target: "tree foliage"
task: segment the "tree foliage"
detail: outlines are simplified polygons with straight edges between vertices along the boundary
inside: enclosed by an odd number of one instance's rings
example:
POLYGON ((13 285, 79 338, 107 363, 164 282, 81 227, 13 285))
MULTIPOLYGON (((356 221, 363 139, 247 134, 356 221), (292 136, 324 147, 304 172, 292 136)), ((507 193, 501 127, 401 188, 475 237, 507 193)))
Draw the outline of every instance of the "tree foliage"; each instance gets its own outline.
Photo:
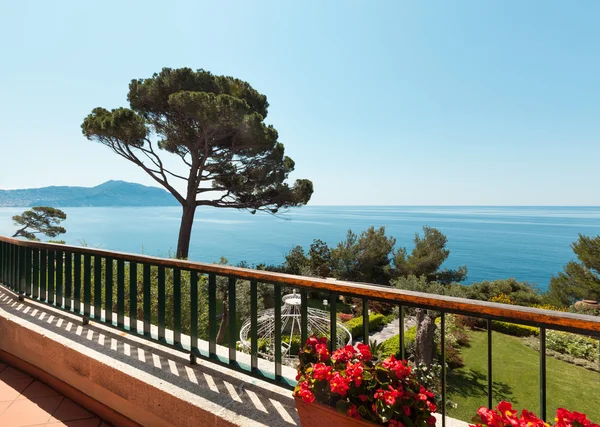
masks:
POLYGON ((149 78, 130 81, 128 97, 130 107, 110 110, 96 108, 83 120, 82 131, 88 139, 102 143, 119 155, 140 167, 157 182, 168 190, 183 207, 177 254, 181 258, 187 258, 195 210, 199 206, 243 209, 276 213, 279 209, 307 204, 313 192, 312 182, 304 179, 297 180, 292 186, 285 182, 295 166, 294 161, 284 154, 284 146, 278 139, 278 134, 274 127, 265 123, 268 107, 266 96, 261 94, 244 81, 229 76, 216 76, 205 70, 177 69, 166 68, 149 78), (184 173, 166 168, 168 154, 177 158, 184 173), (185 183, 185 191, 181 192, 176 189, 178 181, 185 183))
POLYGON ((595 237, 584 236, 580 234, 578 240, 571 245, 572 248, 578 259, 577 261, 571 261, 566 264, 562 272, 551 278, 548 295, 548 300, 557 305, 569 306, 579 300, 588 299, 600 301, 600 235, 595 237))
POLYGON ((440 270, 441 266, 449 256, 450 252, 446 247, 447 241, 447 237, 437 229, 425 226, 423 229, 423 238, 416 234, 414 240, 414 247, 409 255, 405 248, 400 248, 395 254, 394 261, 396 277, 407 277, 411 275, 418 277, 425 276, 428 282, 436 282, 445 283, 460 282, 466 279, 467 271, 466 266, 461 266, 455 270, 448 269, 440 270))
POLYGON ((364 231, 359 236, 349 230, 345 240, 339 243, 331 252, 331 270, 336 278, 345 280, 381 284, 387 284, 391 275, 391 256, 396 241, 393 237, 385 235, 385 226, 378 229, 371 227, 364 231))
POLYGON ((12 237, 23 237, 29 240, 39 241, 37 234, 42 234, 53 238, 66 233, 66 229, 58 224, 67 219, 67 215, 62 210, 50 207, 42 206, 38 206, 24 212, 20 215, 12 216, 15 226, 20 227, 12 237))

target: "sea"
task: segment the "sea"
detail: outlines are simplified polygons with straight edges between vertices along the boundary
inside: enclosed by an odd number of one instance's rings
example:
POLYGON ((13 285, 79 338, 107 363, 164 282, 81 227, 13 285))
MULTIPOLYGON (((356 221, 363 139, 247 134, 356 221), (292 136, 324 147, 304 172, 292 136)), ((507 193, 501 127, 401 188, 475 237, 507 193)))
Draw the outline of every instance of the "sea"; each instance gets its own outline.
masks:
MULTIPOLYGON (((387 235, 396 237, 396 245, 412 249, 415 233, 421 232, 423 226, 435 227, 447 236, 450 255, 443 267, 452 268, 465 264, 468 269, 467 283, 489 280, 512 278, 534 284, 541 290, 545 290, 552 275, 556 275, 568 261, 575 259, 571 246, 579 234, 595 236, 600 234, 600 207, 476 207, 360 206, 307 206, 293 209, 280 216, 225 209, 199 208, 196 214, 190 250, 190 260, 215 263, 223 256, 233 265, 245 260, 249 265, 282 263, 286 254, 297 244, 307 248, 314 239, 320 239, 333 246, 344 239, 349 229, 358 234, 370 227, 385 227, 387 235)), ((68 231, 61 238, 69 244, 86 245, 103 249, 168 257, 175 254, 181 212, 179 207, 79 207, 75 208, 62 208, 69 216, 63 224, 68 231)), ((12 223, 12 216, 22 212, 25 208, 0 208, 0 235, 10 236, 17 229, 12 223)))

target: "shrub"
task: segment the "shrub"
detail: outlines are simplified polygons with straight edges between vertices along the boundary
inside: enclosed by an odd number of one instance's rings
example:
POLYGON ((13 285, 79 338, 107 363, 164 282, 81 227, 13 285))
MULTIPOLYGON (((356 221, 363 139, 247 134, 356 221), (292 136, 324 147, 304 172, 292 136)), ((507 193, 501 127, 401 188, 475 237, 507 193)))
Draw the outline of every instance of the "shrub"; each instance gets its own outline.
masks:
MULTIPOLYGON (((445 344, 445 361, 449 368, 459 368, 464 366, 464 362, 460 354, 460 350, 447 341, 445 344)), ((438 348, 438 355, 441 359, 441 355, 438 348)))
POLYGON ((547 349, 555 351, 559 353, 570 355, 574 357, 584 359, 590 361, 600 361, 600 356, 598 348, 598 340, 581 335, 566 332, 549 330, 547 333, 546 345, 547 349))
MULTIPOLYGON (((358 316, 344 323, 344 325, 350 332, 353 338, 359 337, 363 336, 363 316, 358 316)), ((369 332, 377 329, 385 324, 385 316, 381 314, 372 313, 369 317, 369 332)))
POLYGON ((463 315, 455 315, 455 322, 458 327, 473 329, 477 327, 481 327, 485 322, 485 320, 480 318, 475 317, 471 317, 463 315))
POLYGON ((353 314, 340 313, 339 312, 338 317, 342 322, 347 322, 354 318, 353 314))
MULTIPOLYGON (((396 335, 382 342, 382 353, 387 355, 392 354, 397 355, 395 356, 400 357, 400 342, 399 335, 396 335)), ((413 326, 405 331, 404 335, 405 353, 405 357, 409 358, 408 357, 413 354, 415 349, 416 333, 416 326, 413 326)))
POLYGON ((535 336, 539 335, 539 329, 534 327, 505 322, 497 321, 492 321, 492 330, 509 335, 520 337, 535 336))
POLYGON ((503 293, 496 295, 489 299, 490 302, 500 303, 507 304, 514 304, 514 303, 511 298, 507 295, 503 293))

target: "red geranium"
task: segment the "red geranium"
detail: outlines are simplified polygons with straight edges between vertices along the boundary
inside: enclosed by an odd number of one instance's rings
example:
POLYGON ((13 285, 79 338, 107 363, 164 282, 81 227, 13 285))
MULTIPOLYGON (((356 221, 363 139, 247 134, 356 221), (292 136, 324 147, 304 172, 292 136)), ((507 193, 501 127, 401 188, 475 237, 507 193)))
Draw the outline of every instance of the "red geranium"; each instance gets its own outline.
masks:
POLYGON ((406 361, 397 360, 393 355, 380 362, 373 361, 369 345, 358 344, 356 350, 351 344, 336 350, 330 354, 326 342, 313 336, 307 342, 299 354, 298 381, 294 394, 306 401, 312 401, 316 398, 319 402, 336 407, 341 412, 355 418, 375 423, 404 427, 409 419, 413 425, 423 425, 436 421, 432 414, 436 409, 436 400, 433 394, 417 381, 406 361))
MULTIPOLYGON (((550 424, 546 423, 531 412, 526 410, 522 410, 520 415, 512 406, 509 402, 503 401, 497 405, 495 409, 489 409, 485 407, 480 407, 476 415, 473 419, 474 424, 469 425, 472 427, 480 427, 484 426, 491 427, 550 427, 550 424)), ((595 424, 588 420, 585 414, 577 412, 571 412, 563 408, 559 408, 555 417, 556 427, 600 427, 598 424, 595 424)))

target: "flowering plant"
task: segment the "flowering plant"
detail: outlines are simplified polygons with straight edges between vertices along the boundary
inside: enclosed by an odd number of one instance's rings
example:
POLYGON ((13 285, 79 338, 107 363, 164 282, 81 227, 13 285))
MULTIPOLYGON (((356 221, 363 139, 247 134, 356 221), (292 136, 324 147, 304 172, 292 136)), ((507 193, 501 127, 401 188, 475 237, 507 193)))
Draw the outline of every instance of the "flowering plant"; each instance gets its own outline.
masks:
POLYGON ((330 355, 327 338, 318 338, 313 335, 307 341, 300 353, 297 380, 294 395, 309 403, 316 401, 335 407, 340 412, 357 419, 393 426, 427 427, 436 423, 436 419, 432 414, 437 408, 434 394, 417 381, 406 361, 398 360, 392 355, 378 362, 374 362, 369 345, 358 344, 356 350, 351 344, 336 350, 330 355))
MULTIPOLYGON (((480 427, 484 426, 493 427, 549 427, 550 425, 537 417, 533 413, 523 409, 519 415, 518 411, 514 409, 510 403, 503 401, 496 406, 496 409, 489 409, 485 407, 480 407, 476 416, 471 420, 476 424, 470 424, 469 427, 480 427)), ((555 427, 600 427, 587 419, 586 415, 575 411, 571 412, 563 408, 558 408, 555 419, 555 427)))

